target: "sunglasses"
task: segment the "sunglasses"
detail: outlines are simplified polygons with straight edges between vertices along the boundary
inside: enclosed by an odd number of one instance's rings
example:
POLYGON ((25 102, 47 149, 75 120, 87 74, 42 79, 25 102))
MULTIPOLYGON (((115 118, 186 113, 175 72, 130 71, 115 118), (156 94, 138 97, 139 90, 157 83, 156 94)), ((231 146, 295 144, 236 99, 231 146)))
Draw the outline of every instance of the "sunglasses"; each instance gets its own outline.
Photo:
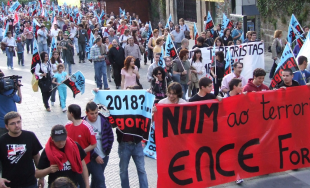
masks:
POLYGON ((162 75, 162 73, 157 73, 157 75, 162 75))

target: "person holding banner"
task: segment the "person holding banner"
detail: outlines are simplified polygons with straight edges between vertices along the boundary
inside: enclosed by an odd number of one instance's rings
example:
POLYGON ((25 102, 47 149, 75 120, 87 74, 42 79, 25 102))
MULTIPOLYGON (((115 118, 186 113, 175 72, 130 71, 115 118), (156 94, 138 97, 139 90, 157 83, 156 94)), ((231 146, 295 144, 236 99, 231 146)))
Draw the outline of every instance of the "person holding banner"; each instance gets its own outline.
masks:
POLYGON ((269 78, 272 79, 274 75, 277 65, 280 61, 283 51, 287 42, 285 39, 282 39, 282 30, 276 30, 274 33, 274 39, 271 46, 272 56, 272 58, 274 61, 272 68, 271 67, 269 78))
POLYGON ((260 68, 256 68, 253 72, 253 78, 250 78, 248 81, 247 85, 243 88, 243 92, 249 92, 264 91, 269 90, 269 87, 263 84, 266 73, 264 69, 260 68))
MULTIPOLYGON (((176 82, 171 82, 173 83, 170 83, 167 89, 167 97, 159 101, 158 104, 178 104, 187 103, 187 101, 183 99, 182 100, 183 93, 181 84, 180 84, 176 82)), ((152 110, 152 112, 156 112, 157 110, 155 105, 152 110)))
MULTIPOLYGON (((243 88, 242 84, 242 80, 238 78, 233 78, 233 79, 229 81, 229 91, 225 93, 224 98, 235 96, 240 94, 241 93, 242 93, 243 88)), ((239 184, 240 180, 244 181, 241 179, 239 180, 237 180, 236 183, 239 184)))
POLYGON ((306 70, 308 63, 307 57, 303 56, 299 56, 298 59, 298 63, 299 71, 294 72, 294 75, 293 80, 297 81, 299 84, 300 85, 310 85, 310 83, 307 83, 310 77, 310 72, 307 70, 306 70))
POLYGON ((224 58, 224 53, 221 51, 217 51, 215 54, 215 62, 213 59, 211 66, 211 75, 213 78, 214 91, 214 95, 217 96, 219 93, 219 89, 221 86, 222 80, 224 76, 226 60, 225 62, 224 58))
POLYGON ((121 78, 122 76, 121 83, 121 87, 124 91, 125 90, 128 88, 126 87, 130 87, 138 85, 137 80, 141 79, 140 78, 139 71, 138 73, 138 68, 139 67, 135 66, 135 59, 133 56, 129 56, 125 59, 124 64, 124 66, 121 71, 121 78))
POLYGON ((280 88, 284 88, 289 87, 300 86, 300 85, 297 81, 293 80, 294 75, 293 74, 292 70, 288 68, 287 68, 283 70, 281 74, 282 74, 281 78, 282 80, 281 82, 277 84, 275 88, 279 89, 280 88))

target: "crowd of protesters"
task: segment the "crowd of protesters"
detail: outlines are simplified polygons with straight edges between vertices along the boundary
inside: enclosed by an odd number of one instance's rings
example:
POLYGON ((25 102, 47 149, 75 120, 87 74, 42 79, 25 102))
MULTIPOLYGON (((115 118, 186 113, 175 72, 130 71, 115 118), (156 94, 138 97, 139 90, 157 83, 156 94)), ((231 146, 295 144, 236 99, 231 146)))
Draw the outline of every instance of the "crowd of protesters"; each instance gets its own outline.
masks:
MULTIPOLYGON (((18 112, 3 113, 4 110, 0 107, 1 116, 3 121, 0 134, 0 161, 2 165, 2 178, 0 178, 0 187, 25 187, 30 188, 38 186, 44 187, 44 177, 48 176, 48 187, 89 187, 89 175, 91 175, 91 187, 106 187, 104 172, 108 162, 114 139, 112 128, 107 118, 100 114, 97 104, 89 101, 86 106, 86 117, 81 117, 82 112, 80 106, 73 104, 66 106, 66 87, 62 82, 74 73, 74 54, 79 57, 78 63, 86 63, 89 59, 93 64, 97 90, 110 90, 109 82, 114 79, 116 89, 142 89, 139 79, 147 78, 149 85, 147 90, 156 96, 155 103, 166 104, 176 104, 214 99, 221 101, 224 98, 252 92, 270 90, 264 83, 266 71, 260 68, 254 69, 253 78, 247 80, 241 76, 243 64, 237 61, 233 65, 234 71, 224 77, 224 53, 220 51, 216 52, 216 62, 212 63, 210 74, 213 80, 207 77, 208 71, 202 60, 201 48, 212 46, 225 46, 241 44, 242 22, 237 22, 234 29, 226 28, 222 37, 220 37, 221 24, 217 25, 213 31, 207 30, 201 33, 197 40, 197 44, 192 48, 193 56, 189 59, 189 28, 181 17, 178 23, 169 22, 169 27, 164 27, 161 22, 152 32, 152 37, 148 39, 151 26, 147 24, 143 24, 135 13, 118 16, 113 13, 105 14, 102 20, 97 20, 101 12, 97 3, 82 4, 79 11, 82 16, 79 23, 64 16, 56 15, 56 23, 52 20, 53 11, 48 12, 48 17, 42 16, 29 16, 27 4, 19 13, 20 28, 13 27, 13 15, 8 15, 0 24, 0 38, 5 48, 8 68, 14 69, 13 60, 15 50, 18 55, 18 63, 21 67, 30 62, 24 62, 24 45, 28 54, 34 54, 34 37, 36 39, 41 61, 34 68, 34 73, 38 80, 44 105, 47 111, 51 112, 49 99, 54 106, 56 90, 50 90, 52 86, 57 87, 61 107, 71 122, 66 125, 56 125, 52 128, 49 140, 43 148, 33 132, 22 130, 22 117, 18 112), (164 57, 166 67, 159 66, 162 48, 170 33, 179 58, 164 57), (151 63, 148 68, 147 75, 140 75, 141 61, 146 65, 149 59, 151 63), (49 58, 51 43, 53 38, 57 39, 56 49, 49 58), (35 19, 41 25, 36 33, 32 26, 35 19), (3 29, 8 24, 9 29, 3 39, 3 29), (91 43, 89 52, 85 49, 91 43), (43 149, 42 154, 38 152, 43 149)), ((144 158, 143 149, 140 137, 124 134, 117 129, 117 141, 119 142, 120 174, 122 188, 129 188, 128 166, 131 156, 137 167, 140 188, 148 187, 147 175, 144 166, 144 158)), ((289 69, 284 69, 282 73, 282 82, 277 85, 277 89, 308 84, 304 81, 310 77, 310 73, 307 69, 308 59, 301 55, 298 59, 298 65, 301 72, 294 73, 289 69)), ((272 58, 276 61, 281 55, 286 41, 282 38, 282 31, 276 30, 275 39, 271 48, 272 58), (277 51, 276 47, 281 47, 281 52, 277 51)), ((249 31, 244 42, 258 42, 256 31, 249 31)), ((11 106, 15 106, 15 102, 21 102, 20 89, 19 94, 14 99, 5 101, 11 106)), ((0 95, 1 101, 6 99, 0 95)), ((237 183, 243 183, 241 178, 237 183)), ((157 111, 154 105, 153 112, 157 111)), ((11 111, 16 111, 16 106, 11 111)))

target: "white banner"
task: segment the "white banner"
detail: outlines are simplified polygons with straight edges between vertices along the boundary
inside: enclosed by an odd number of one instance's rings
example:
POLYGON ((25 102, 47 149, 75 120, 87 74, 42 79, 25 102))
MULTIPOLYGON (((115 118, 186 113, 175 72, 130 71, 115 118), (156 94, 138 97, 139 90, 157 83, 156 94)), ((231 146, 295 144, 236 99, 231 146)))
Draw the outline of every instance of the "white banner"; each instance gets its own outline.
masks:
MULTIPOLYGON (((253 73, 254 69, 259 68, 263 68, 263 70, 265 66, 264 61, 264 43, 260 42, 254 42, 250 43, 245 43, 240 45, 230 46, 216 47, 216 51, 223 51, 224 53, 224 59, 225 61, 227 51, 230 50, 232 57, 232 63, 238 61, 239 61, 244 64, 243 65, 243 70, 241 74, 241 75, 247 79, 252 78, 253 78, 253 73)), ((200 48, 200 49, 202 53, 202 58, 203 64, 207 65, 207 73, 211 74, 210 73, 212 56, 212 51, 213 47, 209 47, 207 48, 200 48)))

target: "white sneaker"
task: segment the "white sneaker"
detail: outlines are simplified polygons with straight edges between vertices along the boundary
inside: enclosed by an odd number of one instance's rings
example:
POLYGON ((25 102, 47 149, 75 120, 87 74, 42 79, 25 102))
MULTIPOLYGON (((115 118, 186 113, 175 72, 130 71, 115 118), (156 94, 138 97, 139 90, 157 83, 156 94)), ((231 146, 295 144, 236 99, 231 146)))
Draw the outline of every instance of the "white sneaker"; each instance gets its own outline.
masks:
POLYGON ((54 106, 54 102, 51 102, 51 105, 54 106))
POLYGON ((68 109, 64 108, 63 107, 62 112, 66 112, 67 110, 68 109))
POLYGON ((242 179, 240 179, 236 181, 237 182, 235 183, 241 185, 239 184, 243 183, 244 180, 242 179))

